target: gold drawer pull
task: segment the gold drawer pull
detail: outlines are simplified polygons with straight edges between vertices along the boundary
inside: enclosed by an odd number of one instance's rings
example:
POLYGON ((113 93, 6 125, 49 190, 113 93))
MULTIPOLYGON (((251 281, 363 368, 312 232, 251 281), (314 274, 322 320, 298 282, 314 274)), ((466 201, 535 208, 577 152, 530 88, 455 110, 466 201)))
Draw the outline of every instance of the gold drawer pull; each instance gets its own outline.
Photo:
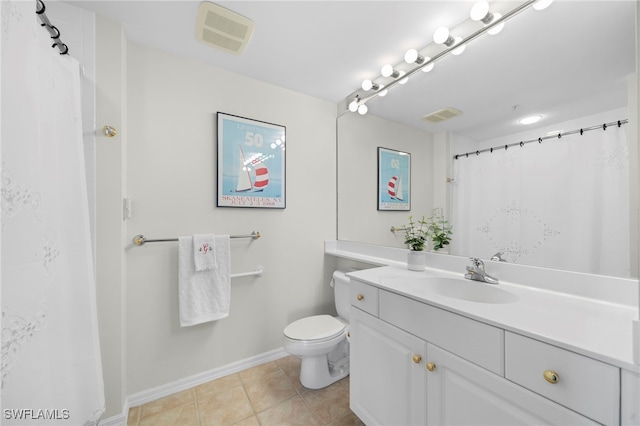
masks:
POLYGON ((420 363, 422 359, 421 355, 417 354, 415 354, 412 359, 414 363, 418 364, 420 363))
POLYGON ((428 371, 433 372, 436 368, 436 364, 432 362, 427 362, 426 367, 428 371))
POLYGON ((360 294, 359 293, 356 297, 356 298, 358 301, 362 301, 364 299, 364 295, 360 294))
POLYGON ((555 371, 551 370, 546 370, 542 373, 544 377, 549 383, 554 384, 558 383, 559 379, 559 376, 555 371))

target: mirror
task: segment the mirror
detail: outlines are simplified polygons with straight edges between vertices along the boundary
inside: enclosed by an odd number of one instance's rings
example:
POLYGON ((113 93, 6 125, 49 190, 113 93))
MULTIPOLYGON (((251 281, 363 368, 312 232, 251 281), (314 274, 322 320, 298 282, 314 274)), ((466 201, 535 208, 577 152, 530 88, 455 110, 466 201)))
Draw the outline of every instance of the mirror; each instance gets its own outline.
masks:
MULTIPOLYGON (((443 208, 448 219, 455 216, 456 202, 452 198, 452 183, 446 181, 455 177, 453 154, 477 150, 496 141, 518 142, 525 133, 537 139, 564 122, 579 128, 599 124, 588 121, 611 111, 616 114, 614 120, 630 118, 629 111, 637 111, 637 99, 630 96, 629 82, 636 80, 635 2, 586 1, 566 2, 557 1, 544 11, 527 10, 507 22, 504 30, 497 36, 484 35, 470 44, 462 55, 446 57, 437 63, 433 71, 417 76, 406 85, 394 87, 386 97, 373 99, 368 103, 369 113, 363 116, 350 112, 338 117, 338 239, 405 248, 403 232, 390 232, 392 226, 400 227, 407 222, 409 214, 415 217, 429 216, 435 207, 443 208), (412 153, 412 199, 410 212, 382 211, 376 210, 377 168, 376 150, 378 146, 412 153), (427 123, 422 117, 447 106, 462 110, 461 115, 437 124, 427 123), (535 113, 543 115, 542 121, 525 129, 516 123, 519 118, 535 113)), ((630 134, 628 140, 630 212, 634 212, 637 201, 637 156, 635 136, 630 134)), ((632 240, 615 248, 630 254, 630 273, 606 273, 614 276, 637 277, 637 254, 630 251, 637 241, 636 226, 625 229, 632 240)), ((456 244, 455 228, 450 254, 488 258, 492 253, 470 253, 456 244)), ((630 213, 629 224, 637 223, 636 213, 630 213)), ((577 271, 573 267, 559 268, 577 271)), ((517 263, 527 263, 522 258, 517 263)))

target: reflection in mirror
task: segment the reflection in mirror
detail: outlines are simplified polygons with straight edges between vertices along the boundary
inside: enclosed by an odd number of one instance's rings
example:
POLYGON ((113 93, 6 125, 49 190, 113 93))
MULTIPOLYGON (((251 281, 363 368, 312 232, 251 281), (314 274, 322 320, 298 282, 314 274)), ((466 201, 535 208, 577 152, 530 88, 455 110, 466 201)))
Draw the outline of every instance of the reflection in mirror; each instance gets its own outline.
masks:
POLYGON ((546 17, 518 15, 497 38, 470 45, 465 54, 439 62, 434 71, 414 82, 411 90, 396 91, 393 96, 369 102, 369 115, 345 114, 338 118, 338 239, 404 248, 403 234, 390 232, 390 226, 403 226, 411 213, 414 217, 429 216, 434 208, 442 207, 454 226, 450 254, 488 259, 500 250, 508 262, 622 277, 637 277, 637 210, 638 152, 634 119, 638 106, 636 90, 635 2, 554 2, 546 17), (412 207, 410 212, 382 212, 376 210, 376 150, 378 146, 412 152, 412 207), (537 142, 453 160, 454 155, 546 136, 547 132, 566 132, 628 118, 633 121, 628 125, 537 142), (436 125, 420 120, 425 114, 448 106, 461 107, 464 114, 436 125), (544 116, 540 122, 526 128, 516 123, 519 118, 536 113, 544 116), (615 42, 597 40, 604 31, 616 38, 615 42), (473 75, 483 75, 478 81, 469 77, 473 75), (488 117, 478 124, 477 116, 488 117))

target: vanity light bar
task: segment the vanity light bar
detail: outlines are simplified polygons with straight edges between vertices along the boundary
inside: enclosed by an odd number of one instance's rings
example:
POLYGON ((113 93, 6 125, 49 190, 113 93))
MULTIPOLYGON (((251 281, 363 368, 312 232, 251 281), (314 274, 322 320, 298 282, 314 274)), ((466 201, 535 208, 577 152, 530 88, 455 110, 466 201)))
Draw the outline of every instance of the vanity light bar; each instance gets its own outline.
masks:
POLYGON ((478 150, 474 152, 469 152, 461 154, 457 154, 452 157, 456 160, 463 157, 467 158, 471 155, 478 155, 485 152, 493 153, 494 150, 502 149, 506 150, 511 147, 516 146, 522 147, 526 144, 534 142, 542 143, 542 141, 550 139, 560 139, 565 136, 576 134, 583 135, 584 132, 601 129, 606 131, 608 127, 615 126, 620 127, 624 124, 628 124, 628 119, 624 119, 616 122, 605 123, 601 125, 597 125, 585 128, 564 132, 560 132, 556 134, 519 142, 478 150))

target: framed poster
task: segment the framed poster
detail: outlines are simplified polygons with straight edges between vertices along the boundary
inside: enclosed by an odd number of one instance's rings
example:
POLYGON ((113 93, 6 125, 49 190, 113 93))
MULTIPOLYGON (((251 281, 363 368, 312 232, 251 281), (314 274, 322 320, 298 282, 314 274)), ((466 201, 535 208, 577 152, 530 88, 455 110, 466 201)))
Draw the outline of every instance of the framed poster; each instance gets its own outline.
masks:
POLYGON ((409 211, 411 208, 410 200, 411 194, 411 154, 382 147, 378 147, 378 195, 377 210, 409 211))
POLYGON ((285 127, 278 125, 218 112, 217 117, 217 207, 279 208, 285 208, 286 202, 285 188, 286 184, 285 127))

